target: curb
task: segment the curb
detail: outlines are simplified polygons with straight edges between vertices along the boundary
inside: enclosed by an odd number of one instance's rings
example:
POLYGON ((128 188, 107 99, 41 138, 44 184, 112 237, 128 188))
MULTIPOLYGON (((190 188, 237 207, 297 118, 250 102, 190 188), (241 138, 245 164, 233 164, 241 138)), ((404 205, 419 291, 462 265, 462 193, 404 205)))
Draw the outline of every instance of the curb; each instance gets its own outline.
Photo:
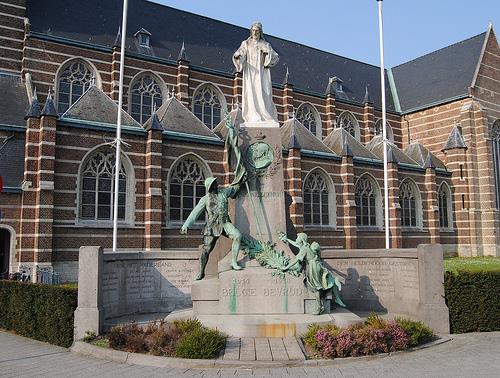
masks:
POLYGON ((75 341, 70 351, 75 354, 121 363, 155 367, 184 368, 188 369, 193 368, 235 368, 239 369, 250 368, 288 367, 299 366, 324 366, 349 363, 355 361, 377 359, 416 351, 443 344, 454 339, 448 335, 439 335, 439 339, 404 351, 393 352, 367 356, 340 358, 332 360, 324 359, 299 360, 279 361, 226 361, 218 359, 212 359, 208 360, 200 359, 189 359, 169 357, 154 356, 146 354, 121 351, 95 346, 82 341, 75 341))

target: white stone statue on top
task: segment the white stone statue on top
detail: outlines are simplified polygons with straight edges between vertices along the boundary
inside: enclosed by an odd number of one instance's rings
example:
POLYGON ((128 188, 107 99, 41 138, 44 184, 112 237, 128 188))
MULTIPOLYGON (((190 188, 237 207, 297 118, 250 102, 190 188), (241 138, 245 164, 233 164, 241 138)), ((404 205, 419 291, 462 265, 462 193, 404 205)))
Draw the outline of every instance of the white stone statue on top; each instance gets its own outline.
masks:
POLYGON ((274 51, 269 43, 264 40, 262 30, 262 23, 256 22, 252 24, 250 31, 250 38, 242 42, 240 48, 233 54, 233 62, 236 68, 237 72, 242 72, 243 78, 242 115, 246 126, 279 126, 277 122, 277 111, 272 98, 272 86, 270 68, 276 65, 279 59, 278 54, 274 51), (265 125, 261 125, 262 122, 268 123, 265 125))

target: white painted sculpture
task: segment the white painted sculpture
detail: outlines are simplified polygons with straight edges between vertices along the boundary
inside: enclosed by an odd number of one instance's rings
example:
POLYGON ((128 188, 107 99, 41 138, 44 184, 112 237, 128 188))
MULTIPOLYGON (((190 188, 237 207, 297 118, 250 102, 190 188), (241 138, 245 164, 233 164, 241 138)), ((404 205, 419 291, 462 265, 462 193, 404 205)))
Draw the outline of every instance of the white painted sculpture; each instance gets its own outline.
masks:
POLYGON ((270 68, 277 64, 279 59, 278 55, 272 48, 270 44, 263 39, 261 23, 256 22, 252 24, 250 31, 250 38, 242 42, 240 48, 233 54, 233 62, 238 72, 242 72, 243 78, 242 115, 246 126, 261 126, 263 122, 278 127, 277 118, 277 112, 272 97, 272 86, 270 68))

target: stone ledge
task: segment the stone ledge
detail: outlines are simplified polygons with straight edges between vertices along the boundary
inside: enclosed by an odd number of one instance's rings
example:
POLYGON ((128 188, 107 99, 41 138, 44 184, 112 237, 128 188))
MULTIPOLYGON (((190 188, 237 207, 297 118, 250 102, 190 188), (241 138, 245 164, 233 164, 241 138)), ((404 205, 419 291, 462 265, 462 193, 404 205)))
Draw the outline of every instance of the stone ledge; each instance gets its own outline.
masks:
POLYGON ((82 341, 75 341, 73 345, 70 349, 71 353, 104 360, 145 366, 179 368, 232 368, 237 369, 263 367, 323 366, 342 364, 347 364, 356 361, 368 360, 378 358, 384 358, 394 355, 417 351, 442 344, 452 340, 453 338, 447 335, 438 335, 439 339, 404 351, 366 356, 341 358, 330 360, 322 359, 279 361, 250 361, 242 363, 241 361, 226 361, 218 359, 204 360, 154 356, 145 354, 117 351, 112 349, 95 346, 82 341))

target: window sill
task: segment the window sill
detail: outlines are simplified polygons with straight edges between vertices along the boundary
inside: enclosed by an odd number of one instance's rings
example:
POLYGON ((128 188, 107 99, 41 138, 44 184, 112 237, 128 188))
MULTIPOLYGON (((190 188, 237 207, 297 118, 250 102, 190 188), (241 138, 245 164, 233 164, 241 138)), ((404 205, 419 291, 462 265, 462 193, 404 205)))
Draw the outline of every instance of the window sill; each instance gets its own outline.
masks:
MULTIPOLYGON (((76 228, 74 227, 83 228, 97 228, 112 229, 113 227, 113 222, 86 221, 78 220, 77 220, 74 225, 58 225, 58 227, 71 227, 76 228)), ((127 222, 118 222, 117 226, 118 226, 119 229, 128 228, 143 228, 143 226, 136 226, 135 224, 127 222)))
MULTIPOLYGON (((162 229, 173 230, 171 229, 179 230, 181 229, 184 223, 182 222, 176 223, 178 222, 172 223, 167 223, 166 226, 163 226, 162 229)), ((203 229, 205 224, 203 223, 197 223, 188 228, 191 230, 201 230, 203 229)))
POLYGON ((422 228, 416 227, 402 227, 401 230, 402 232, 413 233, 421 233, 428 232, 422 228))
POLYGON ((454 233, 452 234, 456 233, 456 230, 451 228, 444 228, 439 230, 441 234, 442 233, 451 233, 449 234, 454 233))
POLYGON ((357 230, 359 231, 374 232, 383 232, 384 230, 384 228, 376 226, 357 226, 357 230))
POLYGON ((332 226, 313 225, 305 225, 304 228, 304 230, 311 231, 339 231, 339 230, 336 226, 330 225, 332 226))

